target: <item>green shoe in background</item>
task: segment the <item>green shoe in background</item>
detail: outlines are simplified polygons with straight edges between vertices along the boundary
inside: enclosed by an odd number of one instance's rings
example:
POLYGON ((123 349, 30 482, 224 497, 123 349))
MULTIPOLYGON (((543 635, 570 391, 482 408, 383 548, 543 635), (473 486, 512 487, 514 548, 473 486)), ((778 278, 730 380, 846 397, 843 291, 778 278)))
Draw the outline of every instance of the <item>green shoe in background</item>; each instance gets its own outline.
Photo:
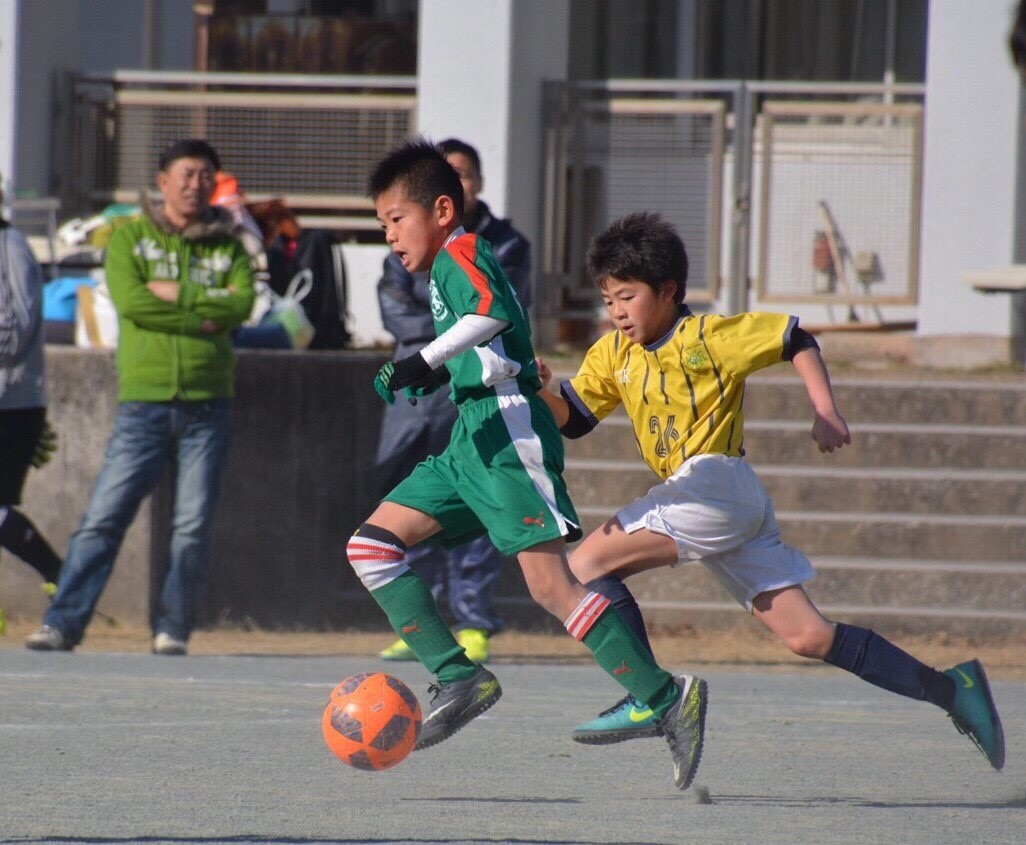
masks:
POLYGON ((490 656, 489 639, 488 631, 481 629, 466 628, 457 632, 456 639, 460 646, 464 648, 466 656, 469 660, 479 664, 487 662, 490 656))
POLYGON ((609 744, 638 738, 657 737, 661 735, 660 723, 650 708, 633 697, 628 695, 594 719, 574 728, 572 732, 572 740, 586 744, 609 744))
POLYGON ((1002 769, 1005 761, 1005 750, 1003 728, 991 694, 985 672, 979 660, 974 659, 944 671, 944 674, 952 678, 956 685, 955 699, 949 715, 960 733, 967 734, 996 770, 1002 769))
POLYGON ((414 661, 417 659, 409 647, 404 640, 398 639, 392 645, 380 652, 378 656, 382 659, 388 661, 414 661))
POLYGON ((4 618, 2 610, 0 610, 0 636, 6 635, 6 622, 4 618))

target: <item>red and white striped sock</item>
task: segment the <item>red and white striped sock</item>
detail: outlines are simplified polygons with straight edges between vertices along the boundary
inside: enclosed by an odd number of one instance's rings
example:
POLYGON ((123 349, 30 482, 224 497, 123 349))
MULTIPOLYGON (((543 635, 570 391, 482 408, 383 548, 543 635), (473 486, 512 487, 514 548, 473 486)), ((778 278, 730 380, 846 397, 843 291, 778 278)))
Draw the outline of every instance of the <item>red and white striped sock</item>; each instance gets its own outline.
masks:
POLYGON ((605 610, 610 606, 611 601, 600 593, 592 591, 585 596, 564 623, 567 630, 577 641, 582 641, 592 627, 605 610))
POLYGON ((405 544, 396 536, 387 530, 364 523, 349 540, 346 551, 349 562, 366 588, 373 591, 390 583, 410 569, 405 562, 406 550, 405 544))

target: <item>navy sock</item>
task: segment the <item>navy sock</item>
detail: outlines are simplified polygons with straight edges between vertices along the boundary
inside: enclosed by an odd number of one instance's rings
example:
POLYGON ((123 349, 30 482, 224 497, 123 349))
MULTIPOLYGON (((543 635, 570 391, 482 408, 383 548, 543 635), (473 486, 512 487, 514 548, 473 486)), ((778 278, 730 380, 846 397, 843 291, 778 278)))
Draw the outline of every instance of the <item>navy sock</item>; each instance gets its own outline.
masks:
POLYGON ((635 598, 623 581, 611 575, 606 575, 588 582, 585 586, 589 589, 599 593, 609 599, 612 605, 630 630, 650 654, 653 654, 642 614, 635 598))
POLYGON ((834 642, 824 661, 853 673, 864 680, 879 687, 916 700, 925 700, 947 711, 952 708, 955 692, 955 682, 946 675, 924 664, 871 630, 838 622, 834 642))

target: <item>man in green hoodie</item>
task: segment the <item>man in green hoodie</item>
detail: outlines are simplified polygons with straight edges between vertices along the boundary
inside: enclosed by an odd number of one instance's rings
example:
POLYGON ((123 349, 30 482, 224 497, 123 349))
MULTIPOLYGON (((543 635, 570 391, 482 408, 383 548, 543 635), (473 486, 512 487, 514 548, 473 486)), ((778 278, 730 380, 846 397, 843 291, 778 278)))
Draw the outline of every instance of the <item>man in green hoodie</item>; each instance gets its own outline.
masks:
POLYGON ((248 317, 254 297, 249 259, 228 211, 209 205, 220 160, 211 145, 199 139, 174 142, 161 156, 156 181, 163 203, 144 203, 146 214, 115 229, 106 254, 106 281, 118 314, 119 340, 116 362, 119 378, 118 413, 103 465, 82 523, 72 536, 56 593, 39 630, 26 639, 28 649, 69 651, 79 643, 112 570, 121 543, 142 499, 152 491, 169 461, 177 470, 169 568, 163 579, 152 616, 155 654, 185 655, 199 595, 207 580, 213 511, 230 437, 234 368, 230 330, 248 317))

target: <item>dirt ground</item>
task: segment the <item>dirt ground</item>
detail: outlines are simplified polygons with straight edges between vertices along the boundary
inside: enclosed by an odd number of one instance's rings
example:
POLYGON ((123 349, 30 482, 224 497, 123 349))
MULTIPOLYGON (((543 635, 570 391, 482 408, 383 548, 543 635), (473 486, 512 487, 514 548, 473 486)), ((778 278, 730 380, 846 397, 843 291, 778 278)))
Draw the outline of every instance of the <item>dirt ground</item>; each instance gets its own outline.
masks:
MULTIPOLYGON (((657 633, 651 638, 658 660, 669 668, 750 670, 755 671, 835 671, 831 667, 793 656, 775 639, 757 630, 736 629, 725 631, 689 631, 681 634, 657 633)), ((191 655, 227 655, 366 656, 371 659, 394 639, 386 633, 346 632, 291 632, 225 629, 197 631, 190 642, 191 655)), ((895 642, 923 661, 940 669, 976 656, 983 661, 992 680, 1026 681, 1026 640, 976 641, 939 634, 930 636, 895 636, 895 642)), ((583 664, 591 661, 588 651, 581 645, 566 635, 509 631, 492 638, 492 662, 499 664, 529 662, 583 664)), ((111 627, 98 620, 90 628, 79 650, 85 652, 115 652, 144 653, 150 649, 149 632, 139 628, 111 627)), ((24 638, 36 627, 28 623, 8 624, 6 635, 0 637, 0 651, 23 648, 24 638)))

